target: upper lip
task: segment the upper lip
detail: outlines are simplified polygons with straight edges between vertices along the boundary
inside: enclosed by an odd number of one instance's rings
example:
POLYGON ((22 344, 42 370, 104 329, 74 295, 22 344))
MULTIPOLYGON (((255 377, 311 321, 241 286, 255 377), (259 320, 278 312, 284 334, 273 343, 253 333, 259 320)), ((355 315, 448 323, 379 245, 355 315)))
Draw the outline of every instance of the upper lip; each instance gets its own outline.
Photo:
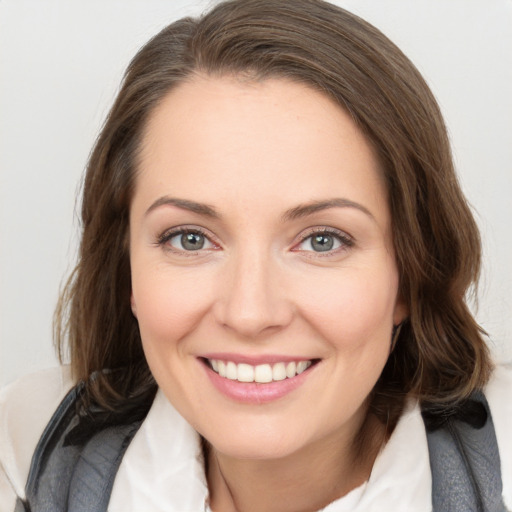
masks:
POLYGON ((254 366, 262 364, 273 364, 281 362, 287 363, 288 362, 294 362, 315 360, 319 358, 305 356, 293 355, 268 354, 264 355, 249 355, 230 353, 210 353, 199 356, 204 359, 228 361, 238 364, 243 363, 254 366))

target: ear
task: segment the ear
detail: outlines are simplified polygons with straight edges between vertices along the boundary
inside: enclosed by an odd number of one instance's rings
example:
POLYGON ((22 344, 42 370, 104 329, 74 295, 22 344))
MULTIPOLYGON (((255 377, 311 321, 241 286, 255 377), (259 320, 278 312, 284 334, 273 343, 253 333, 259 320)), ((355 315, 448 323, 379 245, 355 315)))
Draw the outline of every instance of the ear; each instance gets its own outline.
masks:
POLYGON ((409 314, 409 308, 401 298, 397 298, 393 315, 393 325, 396 326, 402 323, 406 319, 408 318, 409 314))
POLYGON ((137 317, 137 313, 135 300, 133 295, 133 291, 131 292, 130 301, 131 309, 133 314, 136 319, 137 317))

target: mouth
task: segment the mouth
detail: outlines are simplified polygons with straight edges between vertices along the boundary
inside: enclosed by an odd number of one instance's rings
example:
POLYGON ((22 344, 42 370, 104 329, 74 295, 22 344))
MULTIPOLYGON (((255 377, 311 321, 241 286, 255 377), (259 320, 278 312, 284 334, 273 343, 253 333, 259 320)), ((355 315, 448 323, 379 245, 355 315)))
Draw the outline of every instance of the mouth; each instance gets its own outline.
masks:
POLYGON ((233 361, 218 359, 203 358, 204 363, 214 372, 221 377, 226 379, 243 383, 254 383, 265 384, 282 381, 293 378, 303 373, 320 361, 317 359, 290 361, 286 361, 253 365, 245 363, 237 363, 233 361))

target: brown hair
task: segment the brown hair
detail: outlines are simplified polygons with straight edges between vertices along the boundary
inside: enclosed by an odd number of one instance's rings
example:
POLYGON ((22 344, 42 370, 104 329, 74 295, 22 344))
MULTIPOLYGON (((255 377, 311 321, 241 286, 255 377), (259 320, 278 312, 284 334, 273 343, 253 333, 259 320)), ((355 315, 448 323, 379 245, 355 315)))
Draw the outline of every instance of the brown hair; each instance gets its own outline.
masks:
POLYGON ((167 92, 196 73, 211 75, 243 75, 255 80, 282 76, 322 91, 347 111, 377 151, 388 189, 401 295, 411 312, 371 398, 372 410, 390 426, 395 422, 406 394, 413 394, 432 409, 443 410, 466 399, 473 390, 483 387, 492 368, 482 332, 464 302, 469 288, 477 283, 480 264, 480 241, 478 231, 455 175, 446 129, 436 101, 421 75, 403 53, 377 29, 343 9, 318 0, 234 0, 221 3, 199 19, 184 18, 161 31, 140 50, 127 69, 122 87, 92 151, 85 176, 81 216, 82 236, 78 263, 63 292, 56 314, 56 341, 61 357, 68 342, 74 375, 85 382, 88 398, 113 410, 131 401, 148 400, 156 388, 143 354, 138 327, 130 308, 130 265, 127 245, 129 208, 136 174, 137 153, 146 121, 167 92))

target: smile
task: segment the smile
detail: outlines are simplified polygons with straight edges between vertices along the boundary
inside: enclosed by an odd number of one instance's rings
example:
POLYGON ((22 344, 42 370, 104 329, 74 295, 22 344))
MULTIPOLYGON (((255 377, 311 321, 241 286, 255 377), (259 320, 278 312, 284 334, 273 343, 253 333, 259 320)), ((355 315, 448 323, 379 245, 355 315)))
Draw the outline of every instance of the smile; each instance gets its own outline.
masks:
POLYGON ((239 354, 232 356, 226 354, 210 355, 199 358, 209 380, 220 393, 231 400, 249 405, 260 405, 281 399, 290 394, 312 379, 316 369, 321 366, 321 359, 304 359, 285 356, 264 356, 252 359, 239 354))
POLYGON ((294 362, 279 362, 272 364, 266 364, 252 365, 244 363, 236 363, 232 361, 227 361, 215 359, 206 359, 211 369, 220 376, 227 379, 244 383, 268 383, 282 381, 286 379, 290 379, 302 373, 306 370, 313 364, 313 360, 305 360, 294 362))

